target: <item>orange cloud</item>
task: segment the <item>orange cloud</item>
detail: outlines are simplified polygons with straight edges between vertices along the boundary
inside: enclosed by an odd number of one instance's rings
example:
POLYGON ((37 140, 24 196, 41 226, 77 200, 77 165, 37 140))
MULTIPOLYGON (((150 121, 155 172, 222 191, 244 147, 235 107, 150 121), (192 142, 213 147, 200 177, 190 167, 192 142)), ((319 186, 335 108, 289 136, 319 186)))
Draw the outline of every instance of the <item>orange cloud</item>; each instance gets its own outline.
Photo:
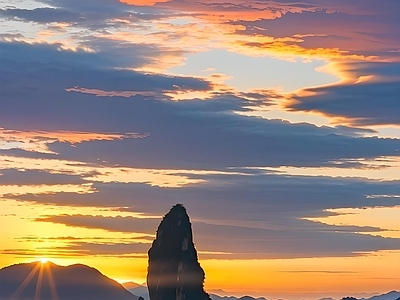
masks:
POLYGON ((143 138, 149 135, 147 134, 129 133, 125 134, 109 133, 80 132, 76 131, 62 131, 62 130, 50 132, 46 131, 28 131, 8 130, 0 127, 0 149, 21 149, 32 152, 53 153, 48 147, 49 144, 56 142, 66 142, 72 144, 83 143, 81 142, 97 141, 104 140, 102 141, 120 140, 127 138, 143 138))

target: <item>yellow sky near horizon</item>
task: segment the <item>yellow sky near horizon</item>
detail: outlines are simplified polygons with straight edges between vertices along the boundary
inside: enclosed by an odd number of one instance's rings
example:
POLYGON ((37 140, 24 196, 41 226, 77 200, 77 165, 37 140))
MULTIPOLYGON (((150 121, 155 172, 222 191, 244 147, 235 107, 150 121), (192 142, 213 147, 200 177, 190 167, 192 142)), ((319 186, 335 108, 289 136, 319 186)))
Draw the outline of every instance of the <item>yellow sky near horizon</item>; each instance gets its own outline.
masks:
MULTIPOLYGON (((209 258, 198 248, 200 262, 206 273, 205 288, 211 291, 221 289, 227 294, 239 296, 250 293, 254 296, 263 296, 273 299, 284 297, 286 299, 298 299, 298 296, 316 298, 326 296, 340 297, 358 292, 371 293, 382 293, 394 288, 398 281, 398 271, 400 259, 400 251, 383 251, 357 254, 351 257, 318 257, 283 259, 239 259, 209 258)), ((147 253, 134 253, 127 255, 76 252, 67 248, 77 242, 108 244, 119 243, 145 243, 149 249, 153 236, 149 234, 108 231, 101 229, 77 227, 60 224, 50 224, 34 221, 41 216, 77 214, 110 217, 124 216, 145 217, 139 214, 125 213, 117 210, 92 207, 71 207, 30 203, 23 205, 13 200, 1 200, 2 214, 0 218, 1 227, 10 229, 3 232, 1 238, 2 252, 0 256, 2 266, 45 259, 60 265, 67 265, 82 263, 98 269, 107 276, 121 282, 132 281, 141 284, 145 282, 147 270, 147 253)), ((367 226, 377 226, 391 230, 400 231, 397 220, 398 210, 383 208, 370 208, 366 210, 338 210, 339 216, 314 219, 318 221, 333 224, 367 226)), ((194 225, 194 241, 196 244, 196 225, 194 225)), ((159 216, 152 216, 158 220, 159 216)))

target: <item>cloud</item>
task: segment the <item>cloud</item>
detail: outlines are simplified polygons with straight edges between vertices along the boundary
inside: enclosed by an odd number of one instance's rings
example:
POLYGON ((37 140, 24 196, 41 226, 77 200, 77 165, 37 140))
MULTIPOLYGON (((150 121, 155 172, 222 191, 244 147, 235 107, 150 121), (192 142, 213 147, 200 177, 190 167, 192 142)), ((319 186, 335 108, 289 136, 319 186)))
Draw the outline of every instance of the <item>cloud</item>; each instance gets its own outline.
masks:
POLYGON ((319 112, 334 117, 342 118, 342 122, 346 122, 352 125, 360 126, 371 125, 400 125, 399 115, 400 111, 400 104, 398 100, 400 95, 400 63, 343 63, 339 68, 353 80, 339 84, 323 87, 309 88, 300 92, 304 94, 295 95, 292 103, 288 105, 288 108, 298 111, 310 111, 319 112))
POLYGON ((93 52, 111 52, 115 61, 124 60, 120 63, 120 67, 140 67, 152 65, 160 69, 164 68, 169 64, 168 60, 174 59, 173 65, 181 61, 184 50, 171 43, 167 44, 154 37, 163 33, 155 31, 155 24, 161 20, 178 17, 184 17, 187 13, 154 8, 150 10, 145 8, 134 7, 114 1, 97 1, 89 0, 84 3, 77 1, 41 1, 43 6, 32 9, 24 8, 7 7, 0 10, 0 17, 11 27, 14 23, 18 24, 25 23, 22 27, 29 28, 25 31, 14 28, 11 33, 16 33, 20 36, 2 35, 6 40, 16 39, 31 42, 35 41, 50 42, 56 41, 65 49, 74 49, 78 48, 93 52), (150 37, 146 40, 146 34, 150 37))
MULTIPOLYGON (((108 52, 106 47, 103 52, 91 53, 80 47, 74 50, 63 49, 62 44, 54 44, 38 43, 30 44, 22 42, 1 42, 0 47, 2 70, 2 78, 13 84, 17 75, 26 74, 20 79, 26 93, 31 87, 33 92, 39 88, 47 88, 50 92, 56 89, 61 93, 60 87, 63 90, 77 86, 90 89, 122 91, 135 91, 139 94, 145 92, 160 92, 164 90, 182 89, 204 91, 210 89, 210 83, 202 79, 189 77, 142 73, 133 71, 131 68, 140 66, 145 62, 152 61, 147 52, 157 49, 151 46, 130 44, 115 48, 113 53, 108 52), (118 49, 124 49, 124 53, 130 52, 130 55, 118 55, 118 49), (59 76, 56 83, 52 77, 55 73, 59 76), (52 82, 55 86, 46 85, 45 82, 52 82)), ((5 91, 11 93, 14 84, 5 91)), ((115 46, 117 42, 105 42, 111 43, 110 47, 115 46)))
POLYGON ((203 179, 205 183, 174 188, 163 188, 146 184, 98 183, 93 183, 92 188, 98 192, 91 194, 84 194, 76 195, 71 192, 62 192, 52 195, 43 195, 39 198, 31 194, 9 197, 24 201, 37 201, 41 203, 54 203, 61 206, 66 205, 81 207, 89 206, 108 207, 125 207, 126 211, 142 212, 148 215, 162 215, 176 203, 183 203, 188 209, 194 219, 205 220, 216 220, 236 222, 250 220, 257 222, 262 221, 279 223, 279 219, 288 217, 297 219, 307 217, 324 215, 324 210, 330 208, 357 207, 392 206, 399 204, 399 199, 386 197, 375 198, 368 195, 400 195, 399 181, 378 181, 343 178, 296 176, 273 174, 254 173, 254 175, 210 175, 196 176, 195 179, 203 179))
POLYGON ((102 256, 113 256, 119 258, 130 258, 134 257, 147 258, 147 252, 150 246, 150 243, 95 243, 77 242, 73 244, 68 246, 62 247, 61 246, 62 250, 69 251, 75 254, 72 255, 102 256))
POLYGON ((80 175, 82 180, 89 182, 102 182, 106 183, 113 182, 136 183, 142 183, 167 187, 178 187, 183 185, 201 183, 202 179, 191 178, 191 174, 217 174, 222 172, 211 172, 191 170, 166 170, 154 169, 126 168, 118 166, 107 166, 107 164, 89 164, 77 161, 71 161, 56 159, 41 159, 23 158, 8 156, 0 156, 0 161, 2 164, 2 168, 7 169, 45 171, 51 174, 80 175))
POLYGON ((394 12, 399 9, 398 3, 384 1, 377 7, 369 2, 361 1, 350 2, 344 1, 329 2, 317 0, 295 2, 291 1, 249 1, 245 3, 241 1, 216 2, 198 1, 168 1, 154 4, 154 1, 131 1, 127 0, 122 2, 131 4, 136 8, 138 4, 176 11, 199 13, 198 18, 213 24, 219 24, 226 27, 228 35, 234 35, 228 31, 235 27, 236 50, 232 45, 233 51, 243 52, 247 47, 247 53, 255 52, 262 56, 266 50, 279 55, 291 55, 329 57, 351 57, 361 59, 376 57, 396 59, 395 53, 390 51, 399 49, 397 30, 399 23, 394 12), (251 37, 247 42, 243 42, 247 37, 251 37), (270 39, 262 39, 266 36, 270 39), (274 41, 271 37, 275 37, 274 41))
POLYGON ((314 3, 298 2, 296 3, 284 1, 269 1, 267 2, 251 1, 245 3, 233 0, 228 2, 218 3, 219 2, 199 1, 195 2, 189 1, 159 1, 127 0, 120 1, 136 6, 140 5, 147 6, 152 6, 158 8, 163 8, 178 11, 187 11, 200 13, 210 19, 223 20, 223 21, 232 20, 243 18, 254 20, 262 17, 277 18, 289 11, 298 12, 309 10, 314 10, 319 7, 314 3))
POLYGON ((144 91, 145 92, 137 91, 106 91, 98 89, 92 89, 82 88, 78 86, 75 87, 66 89, 67 92, 80 92, 86 94, 91 94, 96 96, 107 97, 112 97, 116 96, 123 97, 127 97, 127 98, 138 95, 143 96, 156 96, 156 92, 144 91))
POLYGON ((21 149, 27 151, 54 154, 56 154, 48 149, 48 145, 55 142, 68 143, 72 145, 79 143, 98 140, 120 140, 126 138, 145 138, 147 134, 132 133, 126 134, 100 133, 65 131, 58 130, 53 132, 39 131, 29 131, 7 130, 0 127, 0 149, 21 149))
MULTIPOLYGON (((120 120, 134 119, 135 127, 111 126, 106 130, 118 131, 135 130, 150 133, 150 138, 125 140, 115 143, 108 143, 99 149, 100 142, 96 142, 80 144, 73 148, 63 144, 52 143, 51 150, 60 153, 60 157, 94 162, 95 157, 90 157, 88 153, 97 153, 97 157, 113 163, 134 167, 169 168, 192 169, 190 168, 217 169, 238 166, 279 166, 283 165, 300 166, 322 165, 343 158, 352 158, 386 156, 397 156, 400 141, 375 138, 359 138, 343 135, 334 129, 321 128, 308 124, 292 124, 278 120, 267 120, 237 115, 227 112, 206 112, 187 109, 198 104, 195 102, 187 104, 138 101, 125 111, 132 111, 129 116, 121 111, 114 116, 108 115, 110 125, 119 116, 120 120), (137 159, 130 159, 133 154, 137 159)), ((213 103, 209 100, 210 104, 208 111, 212 107, 221 107, 221 103, 213 103)), ((105 110, 107 106, 105 102, 97 104, 99 109, 105 110)), ((200 103, 207 109, 208 104, 200 103)))
POLYGON ((51 185, 47 184, 37 185, 22 185, 0 185, 0 198, 4 198, 10 196, 16 196, 20 195, 29 194, 40 195, 45 194, 49 195, 68 190, 71 192, 79 194, 88 193, 93 193, 93 191, 90 184, 59 184, 51 185))
POLYGON ((138 257, 142 258, 147 257, 146 253, 151 244, 153 237, 148 236, 126 237, 122 238, 100 237, 83 237, 63 236, 53 237, 31 236, 24 236, 20 238, 14 238, 15 241, 30 245, 32 245, 29 249, 19 248, 9 248, 2 250, 2 254, 13 255, 27 257, 39 257, 49 255, 53 257, 60 257, 67 256, 71 257, 78 256, 92 256, 127 258, 138 257))
POLYGON ((146 219, 147 218, 124 217, 119 216, 115 217, 92 216, 82 215, 57 215, 59 216, 54 216, 39 218, 34 219, 37 222, 68 223, 69 226, 78 227, 90 228, 105 229, 111 231, 139 233, 142 234, 153 234, 158 226, 160 220, 152 218, 146 219), (129 226, 120 225, 124 223, 129 226))
MULTIPOLYGON (((171 48, 166 45, 162 46, 151 42, 146 43, 138 41, 122 41, 114 36, 102 37, 86 37, 83 41, 75 40, 71 43, 61 40, 57 42, 33 41, 18 35, 0 35, 2 62, 4 68, 11 69, 17 69, 29 64, 33 68, 24 72, 46 71, 43 69, 36 70, 37 62, 50 68, 55 67, 65 72, 84 71, 88 67, 89 69, 104 70, 104 68, 117 68, 121 70, 127 70, 133 79, 135 76, 134 68, 139 69, 144 66, 153 65, 159 65, 160 69, 165 68, 168 63, 167 59, 180 60, 184 52, 181 48, 171 48), (25 55, 28 48, 32 55, 30 58, 25 55), (62 56, 59 52, 62 51, 62 56)), ((208 85, 204 80, 191 78, 193 84, 196 80, 202 89, 207 89, 208 85)), ((155 74, 147 74, 149 81, 157 77, 155 74)), ((64 88, 72 88, 78 84, 72 84, 64 88)), ((107 85, 103 85, 103 89, 108 89, 107 85)), ((159 77, 169 77, 158 74, 159 77)), ((82 86, 85 88, 91 88, 91 86, 82 86)), ((174 90, 171 86, 168 90, 174 90)), ((127 87, 124 91, 130 91, 127 87)), ((189 83, 190 79, 185 82, 189 83)), ((141 92, 147 91, 142 89, 141 92)))
MULTIPOLYGON (((318 176, 343 177, 352 178, 357 178, 392 181, 400 180, 400 175, 398 171, 400 167, 400 161, 399 157, 380 157, 382 158, 371 159, 367 159, 345 160, 333 161, 325 166, 311 167, 293 167, 283 166, 276 168, 257 168, 269 172, 275 172, 281 174, 295 175, 318 176)), ((257 169, 256 167, 251 169, 257 169)))
POLYGON ((45 5, 50 5, 32 9, 12 8, 0 9, 0 16, 17 19, 29 22, 33 22, 46 24, 51 23, 69 23, 70 25, 86 27, 93 30, 105 28, 113 27, 113 20, 119 20, 124 21, 120 25, 130 24, 140 26, 139 21, 167 18, 171 14, 166 14, 166 10, 161 14, 158 10, 154 9, 152 14, 147 10, 136 8, 113 1, 103 1, 100 3, 97 1, 89 0, 84 3, 77 1, 68 1, 52 0, 50 1, 40 1, 45 5))
POLYGON ((42 7, 40 8, 36 8, 31 10, 27 9, 19 9, 15 8, 3 9, 0 10, 0 15, 16 18, 28 21, 32 21, 40 23, 61 22, 69 22, 74 23, 82 21, 83 17, 68 10, 46 7, 42 7))
MULTIPOLYGON (((400 245, 400 240, 359 234, 353 232, 369 232, 379 231, 380 228, 348 226, 330 226, 303 221, 290 223, 286 219, 286 228, 276 228, 272 229, 246 226, 209 224, 203 222, 193 221, 194 238, 198 250, 204 252, 202 255, 209 258, 245 259, 288 258, 296 258, 326 256, 347 256, 358 255, 362 252, 367 252, 379 250, 398 249, 400 245), (289 224, 294 226, 289 229, 289 224), (301 225, 306 222, 306 226, 301 225)), ((36 219, 37 222, 49 222, 89 228, 99 228, 113 231, 153 233, 160 220, 156 219, 138 219, 130 217, 107 218, 98 216, 64 215, 36 219)), ((104 248, 107 253, 112 254, 115 247, 120 254, 122 244, 117 247, 110 245, 97 245, 83 244, 83 248, 93 246, 100 254, 104 248)), ((128 249, 126 253, 147 251, 149 245, 139 243, 122 245, 128 249)))
POLYGON ((88 256, 92 257, 96 256, 101 257, 128 258, 147 258, 147 251, 150 245, 143 243, 99 243, 75 242, 67 245, 59 246, 45 246, 37 248, 15 248, 5 249, 0 252, 1 254, 26 257, 35 257, 35 258, 44 256, 57 257, 77 257, 88 256))
POLYGON ((83 184, 88 182, 84 181, 80 175, 62 174, 52 174, 47 172, 43 170, 26 170, 8 169, 0 168, 0 180, 2 185, 45 185, 66 184, 70 183, 79 184, 83 184))
MULTIPOLYGON (((276 39, 283 38, 293 38, 293 42, 288 42, 288 46, 295 43, 305 49, 336 49, 344 56, 351 54, 368 57, 392 58, 396 58, 395 53, 391 53, 389 50, 398 49, 400 45, 396 36, 396 28, 400 25, 396 18, 382 18, 382 13, 368 7, 368 13, 362 13, 349 10, 346 13, 346 6, 339 7, 333 11, 327 8, 314 11, 305 11, 301 13, 290 12, 277 19, 260 18, 259 20, 249 21, 237 21, 232 24, 245 26, 243 30, 238 30, 239 34, 268 36, 276 39)), ((385 15, 389 16, 393 12, 387 11, 383 8, 385 15)), ((367 7, 363 2, 360 7, 367 7)))

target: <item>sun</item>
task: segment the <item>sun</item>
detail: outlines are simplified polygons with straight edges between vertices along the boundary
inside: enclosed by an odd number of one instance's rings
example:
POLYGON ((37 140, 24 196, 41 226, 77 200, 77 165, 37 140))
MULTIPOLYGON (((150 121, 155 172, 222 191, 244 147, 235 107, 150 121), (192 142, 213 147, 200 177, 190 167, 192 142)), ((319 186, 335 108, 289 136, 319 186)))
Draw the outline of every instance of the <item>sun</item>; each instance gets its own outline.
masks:
POLYGON ((41 258, 40 260, 42 264, 44 264, 48 262, 48 259, 46 258, 41 258))

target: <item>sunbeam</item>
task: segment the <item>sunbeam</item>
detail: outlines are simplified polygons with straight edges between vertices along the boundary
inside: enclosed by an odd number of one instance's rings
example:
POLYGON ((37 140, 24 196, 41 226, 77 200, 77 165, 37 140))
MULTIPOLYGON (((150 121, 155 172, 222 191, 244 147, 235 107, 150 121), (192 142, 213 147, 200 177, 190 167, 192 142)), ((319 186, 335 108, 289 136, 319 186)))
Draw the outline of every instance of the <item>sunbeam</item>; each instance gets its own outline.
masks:
POLYGON ((37 264, 31 271, 24 280, 11 297, 10 300, 15 300, 19 298, 19 297, 25 289, 32 279, 33 277, 36 273, 39 268, 40 264, 37 264))
POLYGON ((45 264, 45 269, 47 276, 49 284, 52 300, 58 300, 58 296, 56 286, 55 284, 53 275, 51 269, 50 264, 45 264))
POLYGON ((44 265, 42 262, 40 265, 40 269, 38 278, 36 287, 35 296, 34 300, 40 300, 41 291, 42 287, 43 275, 44 265))

